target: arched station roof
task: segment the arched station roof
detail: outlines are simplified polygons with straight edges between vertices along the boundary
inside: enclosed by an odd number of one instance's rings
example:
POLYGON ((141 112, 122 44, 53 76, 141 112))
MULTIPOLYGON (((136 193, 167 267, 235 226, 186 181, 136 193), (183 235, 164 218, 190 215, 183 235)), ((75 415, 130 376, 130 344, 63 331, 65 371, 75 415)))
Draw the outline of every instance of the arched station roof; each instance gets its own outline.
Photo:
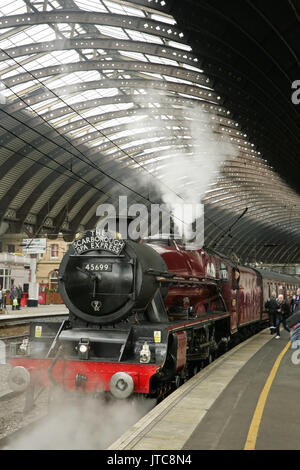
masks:
POLYGON ((229 255, 233 252, 244 261, 298 262, 300 256, 299 141, 299 108, 291 100, 291 85, 299 71, 299 10, 292 0, 267 8, 268 1, 242 1, 144 0, 0 0, 0 214, 3 230, 23 231, 30 236, 63 232, 71 237, 78 231, 90 228, 97 222, 96 210, 100 203, 117 203, 119 194, 128 196, 128 202, 147 204, 168 200, 172 194, 186 202, 197 197, 205 204, 205 243, 229 255))

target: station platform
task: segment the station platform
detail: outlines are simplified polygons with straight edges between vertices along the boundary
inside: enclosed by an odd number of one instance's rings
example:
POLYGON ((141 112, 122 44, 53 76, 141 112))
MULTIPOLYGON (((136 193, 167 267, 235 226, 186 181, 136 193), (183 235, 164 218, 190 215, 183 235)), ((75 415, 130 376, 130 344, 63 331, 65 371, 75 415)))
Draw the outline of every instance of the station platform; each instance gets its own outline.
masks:
POLYGON ((8 305, 6 308, 5 313, 0 314, 0 322, 3 321, 26 318, 31 318, 35 316, 48 316, 52 314, 57 315, 66 315, 70 312, 64 304, 52 304, 48 305, 39 305, 36 307, 24 307, 19 310, 12 310, 12 306, 8 305))
POLYGON ((269 329, 266 329, 225 354, 200 372, 168 397, 112 444, 108 450, 266 450, 300 450, 300 407, 298 403, 300 394, 300 367, 295 360, 296 349, 291 349, 288 332, 282 329, 280 340, 270 335, 269 329))

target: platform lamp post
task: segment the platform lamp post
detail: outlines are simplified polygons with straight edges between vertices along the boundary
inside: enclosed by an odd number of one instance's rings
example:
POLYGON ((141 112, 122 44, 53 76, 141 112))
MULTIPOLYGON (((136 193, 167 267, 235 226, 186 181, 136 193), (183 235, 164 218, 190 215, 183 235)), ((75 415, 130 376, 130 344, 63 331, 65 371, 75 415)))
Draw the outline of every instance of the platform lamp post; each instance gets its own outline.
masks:
POLYGON ((46 238, 33 238, 31 239, 23 239, 21 246, 23 247, 23 251, 26 255, 30 255, 30 280, 29 284, 27 306, 30 307, 38 307, 39 289, 39 283, 36 282, 37 257, 37 254, 45 253, 46 249, 46 238))

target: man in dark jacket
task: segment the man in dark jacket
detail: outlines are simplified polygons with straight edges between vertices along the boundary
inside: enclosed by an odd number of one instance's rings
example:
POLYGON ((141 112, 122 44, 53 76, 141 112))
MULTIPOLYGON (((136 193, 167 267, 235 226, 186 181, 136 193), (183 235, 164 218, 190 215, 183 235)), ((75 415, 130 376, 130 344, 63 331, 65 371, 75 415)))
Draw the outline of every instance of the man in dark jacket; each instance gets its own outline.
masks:
POLYGON ((276 298, 276 294, 274 291, 271 296, 267 301, 265 304, 265 307, 268 312, 269 316, 270 326, 270 334, 274 334, 276 330, 277 335, 276 336, 277 340, 280 336, 279 331, 280 320, 279 311, 279 306, 276 298))
POLYGON ((286 331, 290 332, 290 329, 287 327, 286 322, 287 319, 290 315, 290 307, 289 303, 285 300, 284 301, 284 296, 281 294, 279 294, 277 299, 280 311, 281 317, 281 321, 283 326, 286 331))

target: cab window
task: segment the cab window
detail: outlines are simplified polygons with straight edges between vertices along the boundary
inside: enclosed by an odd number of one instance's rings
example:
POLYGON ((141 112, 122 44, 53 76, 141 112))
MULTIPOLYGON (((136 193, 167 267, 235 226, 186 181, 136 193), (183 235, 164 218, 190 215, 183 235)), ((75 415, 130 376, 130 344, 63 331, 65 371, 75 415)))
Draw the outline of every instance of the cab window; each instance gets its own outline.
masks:
POLYGON ((224 282, 228 281, 228 267, 225 263, 221 262, 220 261, 219 268, 219 278, 224 282))

